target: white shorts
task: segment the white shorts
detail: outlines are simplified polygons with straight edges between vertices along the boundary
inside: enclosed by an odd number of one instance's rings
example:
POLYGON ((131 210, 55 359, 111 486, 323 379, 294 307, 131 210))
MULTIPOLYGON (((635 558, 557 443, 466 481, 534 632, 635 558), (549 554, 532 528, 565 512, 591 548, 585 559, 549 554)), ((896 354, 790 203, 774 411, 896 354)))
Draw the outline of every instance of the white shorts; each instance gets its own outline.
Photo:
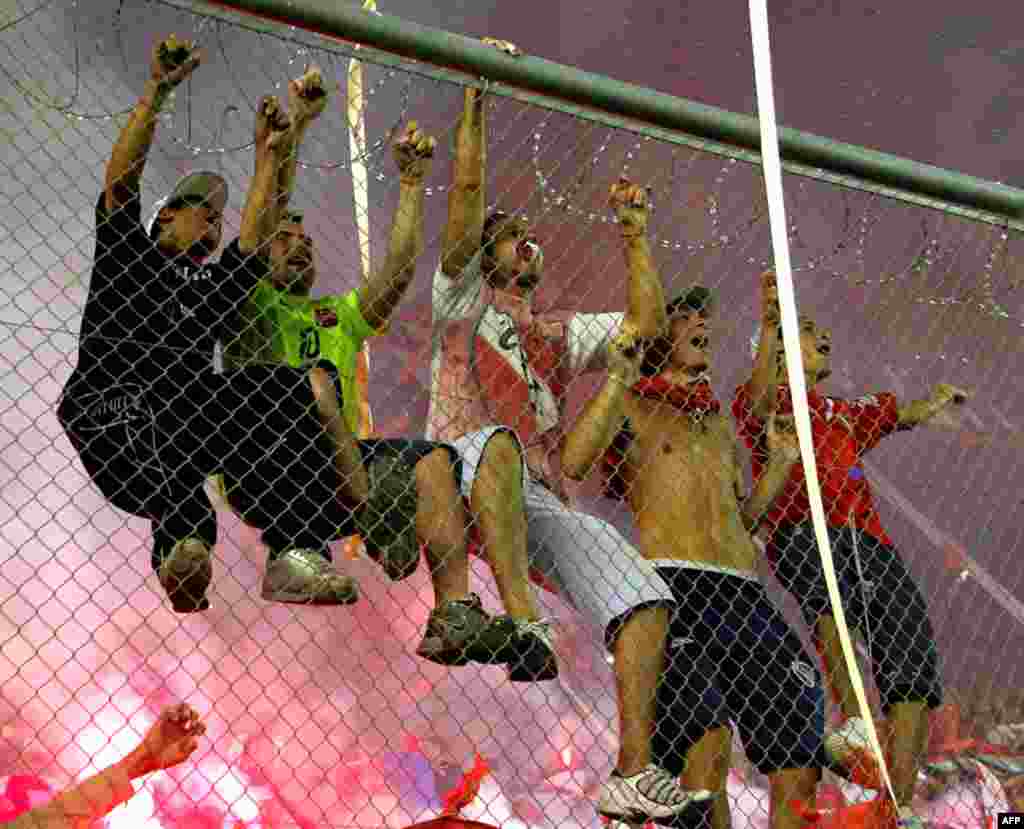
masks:
MULTIPOLYGON (((597 517, 570 510, 545 486, 529 478, 524 457, 522 465, 528 553, 531 570, 540 575, 593 624, 600 626, 610 647, 619 628, 633 610, 651 604, 674 605, 672 593, 653 565, 642 558, 636 550, 612 525, 597 517)), ((469 499, 484 449, 491 437, 498 432, 507 432, 519 442, 514 432, 506 427, 495 426, 465 435, 451 442, 462 458, 462 495, 469 499)))

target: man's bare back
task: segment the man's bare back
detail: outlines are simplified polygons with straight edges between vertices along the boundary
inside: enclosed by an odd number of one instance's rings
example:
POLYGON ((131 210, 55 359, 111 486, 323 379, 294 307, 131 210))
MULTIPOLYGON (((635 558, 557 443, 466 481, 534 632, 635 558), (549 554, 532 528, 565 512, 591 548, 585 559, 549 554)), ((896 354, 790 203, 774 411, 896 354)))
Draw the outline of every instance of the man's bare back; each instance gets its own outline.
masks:
POLYGON ((641 538, 640 550, 646 558, 686 560, 746 571, 754 571, 756 552, 740 513, 736 448, 731 422, 725 415, 710 413, 698 420, 667 405, 628 395, 625 409, 636 433, 627 457, 631 482, 630 503, 641 538))

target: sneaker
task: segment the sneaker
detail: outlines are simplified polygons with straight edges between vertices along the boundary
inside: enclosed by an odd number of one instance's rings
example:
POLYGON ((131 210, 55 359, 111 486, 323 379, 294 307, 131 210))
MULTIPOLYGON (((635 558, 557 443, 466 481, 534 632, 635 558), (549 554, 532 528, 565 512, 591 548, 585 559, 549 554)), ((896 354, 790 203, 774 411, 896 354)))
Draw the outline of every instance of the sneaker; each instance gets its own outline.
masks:
POLYGON ((472 593, 467 599, 447 601, 431 612, 423 638, 416 651, 418 656, 438 664, 450 666, 461 666, 473 661, 489 664, 501 663, 495 656, 500 649, 502 633, 494 629, 493 620, 485 611, 478 595, 472 593))
POLYGON ((264 600, 272 602, 330 606, 351 604, 358 600, 358 584, 353 578, 338 573, 327 558, 315 550, 305 549, 289 549, 268 564, 262 587, 262 596, 264 600))
POLYGON ((511 649, 512 653, 504 661, 509 665, 509 681, 523 683, 554 680, 558 675, 558 668, 554 645, 554 633, 551 621, 542 619, 535 621, 517 620, 507 616, 514 627, 511 649))
POLYGON ((859 717, 851 717, 838 729, 827 734, 824 743, 827 765, 829 769, 853 783, 867 789, 880 790, 882 786, 880 767, 871 747, 865 721, 859 717))
POLYGON ((212 578, 212 558, 210 548, 201 539, 189 538, 176 543, 169 554, 164 558, 158 571, 158 578, 169 598, 174 611, 178 613, 192 613, 206 610, 211 606, 205 595, 212 578))
POLYGON ((714 793, 707 790, 691 791, 683 788, 675 777, 654 764, 650 764, 632 776, 624 777, 616 770, 601 788, 597 809, 600 815, 611 819, 633 823, 670 818, 680 814, 692 806, 713 799, 714 793))
POLYGON ((420 545, 415 526, 417 499, 414 468, 397 457, 377 453, 366 462, 370 494, 368 500, 356 514, 356 526, 370 558, 379 563, 392 581, 401 581, 416 571, 420 560, 420 545))

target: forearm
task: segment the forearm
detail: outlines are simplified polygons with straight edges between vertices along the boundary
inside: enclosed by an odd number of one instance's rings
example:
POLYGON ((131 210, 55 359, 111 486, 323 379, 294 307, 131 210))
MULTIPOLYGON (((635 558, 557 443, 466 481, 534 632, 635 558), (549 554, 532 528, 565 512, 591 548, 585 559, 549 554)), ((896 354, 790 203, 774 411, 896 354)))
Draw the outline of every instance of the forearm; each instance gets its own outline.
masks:
POLYGON ((627 287, 627 309, 626 318, 635 330, 636 334, 643 338, 653 338, 664 332, 667 328, 666 305, 661 279, 652 257, 649 242, 644 234, 632 235, 623 234, 623 243, 629 276, 627 287))
POLYGON ((386 325, 392 313, 403 297, 415 273, 416 262, 424 249, 424 183, 420 180, 402 180, 400 184, 399 199, 393 220, 387 254, 381 266, 362 289, 360 307, 364 317, 371 326, 378 329, 386 325))
POLYGON ((267 214, 267 235, 271 235, 276 231, 282 215, 287 209, 294 191, 298 162, 298 153, 307 129, 307 124, 296 124, 293 128, 292 135, 288 142, 278 169, 277 188, 272 208, 267 214))
POLYGON ((465 91, 464 108, 456 133, 452 185, 448 201, 448 214, 443 240, 442 269, 450 276, 457 276, 479 249, 485 216, 486 125, 484 99, 480 91, 472 88, 465 91))
POLYGON ((748 531, 753 532, 776 499, 782 491, 797 460, 776 455, 771 459, 742 505, 741 514, 744 525, 748 531))
POLYGON ((257 252, 269 238, 270 221, 273 217, 274 203, 277 196, 280 171, 280 160, 271 154, 257 155, 256 168, 250 183, 243 212, 239 237, 239 248, 242 253, 247 255, 257 252))
POLYGON ((154 770, 141 752, 135 751, 121 761, 61 793, 45 805, 33 810, 23 817, 26 829, 84 829, 108 814, 115 808, 132 797, 135 792, 131 781, 154 770))
POLYGON ((898 407, 898 422, 901 427, 912 427, 928 421, 940 411, 943 406, 930 399, 926 398, 912 401, 898 407))
POLYGON ((564 439, 561 454, 561 464, 564 475, 574 480, 584 480, 601 460, 622 426, 625 416, 625 383, 613 376, 609 376, 597 395, 589 401, 581 415, 564 439))
POLYGON ((778 385, 778 336, 779 330, 777 325, 762 325, 760 342, 750 381, 750 393, 752 412, 756 417, 765 418, 774 410, 778 385))
POLYGON ((123 129, 113 150, 106 170, 105 183, 108 210, 129 199, 139 192, 141 176, 155 133, 159 113, 166 100, 168 91, 161 90, 156 82, 151 80, 146 83, 145 92, 136 105, 123 129))

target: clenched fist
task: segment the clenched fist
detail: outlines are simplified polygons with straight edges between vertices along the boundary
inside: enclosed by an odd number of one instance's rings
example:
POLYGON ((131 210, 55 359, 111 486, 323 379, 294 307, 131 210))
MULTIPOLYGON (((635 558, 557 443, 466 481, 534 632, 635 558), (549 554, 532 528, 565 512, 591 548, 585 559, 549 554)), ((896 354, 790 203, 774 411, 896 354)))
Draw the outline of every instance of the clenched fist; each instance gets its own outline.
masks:
POLYGON ((192 41, 179 41, 175 35, 170 35, 154 47, 151 58, 151 78, 160 92, 170 92, 192 73, 201 62, 201 55, 192 41))
POLYGON ((273 153, 282 151, 288 147, 292 133, 292 123, 288 114, 284 109, 276 96, 266 96, 261 99, 256 115, 255 132, 255 143, 257 153, 273 153))
POLYGON ((640 236, 646 232, 647 225, 650 209, 648 193, 644 188, 634 184, 622 176, 610 189, 609 204, 615 212, 622 229, 623 235, 629 237, 640 236))
POLYGON ((422 132, 415 121, 410 121, 403 133, 393 146, 393 152, 403 183, 420 183, 428 174, 436 145, 435 139, 422 132))
POLYGON ((294 126, 301 129, 308 125, 324 111, 328 98, 328 94, 324 86, 322 74, 319 67, 311 64, 301 76, 289 82, 289 114, 294 126))

